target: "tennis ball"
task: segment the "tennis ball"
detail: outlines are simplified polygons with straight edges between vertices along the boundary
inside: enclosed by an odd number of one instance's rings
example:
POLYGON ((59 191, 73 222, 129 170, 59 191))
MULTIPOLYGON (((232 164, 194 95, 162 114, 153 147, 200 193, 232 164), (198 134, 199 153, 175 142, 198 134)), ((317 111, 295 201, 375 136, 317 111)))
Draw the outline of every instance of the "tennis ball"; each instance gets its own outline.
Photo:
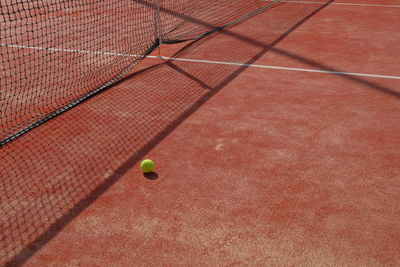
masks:
POLYGON ((154 162, 153 161, 149 159, 146 159, 142 161, 140 165, 141 170, 145 173, 151 173, 153 170, 155 166, 154 162))

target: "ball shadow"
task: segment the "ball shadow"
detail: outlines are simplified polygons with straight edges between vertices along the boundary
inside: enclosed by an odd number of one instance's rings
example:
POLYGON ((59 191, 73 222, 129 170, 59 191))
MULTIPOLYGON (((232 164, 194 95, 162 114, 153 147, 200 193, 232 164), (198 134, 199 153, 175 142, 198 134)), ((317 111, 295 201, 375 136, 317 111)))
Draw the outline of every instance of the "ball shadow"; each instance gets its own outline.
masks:
POLYGON ((146 179, 151 180, 157 180, 159 177, 157 173, 156 172, 152 172, 150 173, 144 173, 143 175, 146 179))

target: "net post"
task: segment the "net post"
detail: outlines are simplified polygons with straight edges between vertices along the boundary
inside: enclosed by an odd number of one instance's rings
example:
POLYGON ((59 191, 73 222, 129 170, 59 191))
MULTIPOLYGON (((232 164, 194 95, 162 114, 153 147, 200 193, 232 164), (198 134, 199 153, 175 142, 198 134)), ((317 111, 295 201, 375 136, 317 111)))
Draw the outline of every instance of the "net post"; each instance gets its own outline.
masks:
POLYGON ((158 57, 161 58, 161 53, 162 37, 161 20, 160 10, 161 0, 156 0, 156 8, 157 6, 156 13, 156 37, 158 40, 158 57))

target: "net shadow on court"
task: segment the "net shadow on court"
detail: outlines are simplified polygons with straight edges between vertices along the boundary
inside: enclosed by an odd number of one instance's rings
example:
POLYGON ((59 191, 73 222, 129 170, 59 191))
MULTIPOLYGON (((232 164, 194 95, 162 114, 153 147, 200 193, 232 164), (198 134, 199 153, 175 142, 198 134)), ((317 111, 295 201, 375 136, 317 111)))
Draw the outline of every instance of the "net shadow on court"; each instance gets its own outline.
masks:
MULTIPOLYGON (((169 60, 129 75, 120 82, 72 109, 49 121, 3 147, 0 151, 2 162, 0 169, 1 180, 0 189, 1 207, 5 215, 1 218, 2 222, 0 247, 2 252, 0 261, 15 265, 24 263, 129 170, 145 155, 187 118, 197 110, 214 95, 247 69, 247 66, 216 65, 169 60)), ((295 10, 286 5, 280 5, 236 27, 191 43, 180 50, 172 57, 183 58, 205 58, 213 60, 251 64, 266 53, 279 51, 274 46, 323 8, 324 4, 318 5, 307 5, 295 10), (259 26, 268 22, 268 30, 259 26)), ((326 67, 313 62, 308 63, 317 67, 326 67)), ((379 88, 377 84, 368 84, 372 87, 379 88)))

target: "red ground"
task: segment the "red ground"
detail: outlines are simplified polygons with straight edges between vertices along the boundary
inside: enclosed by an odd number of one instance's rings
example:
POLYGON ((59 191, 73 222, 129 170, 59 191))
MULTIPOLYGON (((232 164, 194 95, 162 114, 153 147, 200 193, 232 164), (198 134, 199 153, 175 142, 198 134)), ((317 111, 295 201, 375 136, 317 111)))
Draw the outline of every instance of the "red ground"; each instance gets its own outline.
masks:
MULTIPOLYGON (((400 33, 398 27, 400 20, 400 8, 285 3, 238 26, 190 45, 163 47, 162 54, 173 57, 312 69, 397 76, 395 79, 304 72, 176 61, 169 61, 127 79, 111 89, 42 126, 12 143, 5 149, 25 148, 21 155, 36 149, 44 154, 37 162, 52 160, 47 169, 19 169, 36 182, 57 169, 59 176, 51 178, 49 187, 40 189, 48 194, 37 206, 37 213, 25 214, 27 222, 42 219, 41 211, 57 222, 52 226, 43 221, 31 234, 21 236, 30 246, 19 253, 17 244, 7 243, 7 253, 15 255, 15 263, 24 262, 29 266, 52 265, 86 266, 131 265, 263 265, 296 266, 396 266, 400 265, 400 141, 400 33), (152 158, 157 164, 157 179, 147 179, 139 172, 138 163, 139 158, 152 158), (81 162, 89 157, 92 161, 75 168, 73 162, 81 162), (51 195, 58 190, 65 192, 62 197, 51 195), (58 136, 65 136, 65 141, 60 144, 58 136), (49 143, 41 149, 41 140, 49 143), (32 149, 32 140, 38 140, 32 149), (129 94, 135 88, 135 95, 129 94)), ((149 58, 140 68, 164 62, 149 58)), ((397 3, 393 1, 379 1, 380 5, 397 3)), ((32 225, 19 227, 36 228, 32 225)))

